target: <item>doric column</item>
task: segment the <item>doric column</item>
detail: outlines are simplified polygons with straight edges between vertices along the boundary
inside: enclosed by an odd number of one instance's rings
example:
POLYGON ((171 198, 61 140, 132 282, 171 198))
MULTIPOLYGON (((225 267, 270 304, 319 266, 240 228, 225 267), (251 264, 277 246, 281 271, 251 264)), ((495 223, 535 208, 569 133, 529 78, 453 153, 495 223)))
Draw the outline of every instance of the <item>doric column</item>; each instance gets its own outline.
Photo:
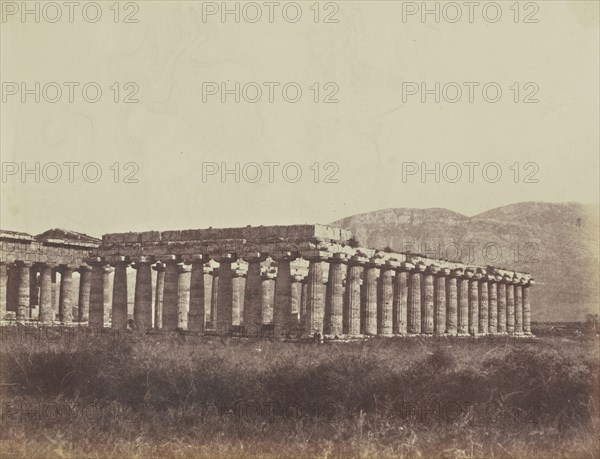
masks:
POLYGON ((407 317, 408 295, 408 287, 407 283, 408 277, 408 273, 414 266, 406 263, 402 263, 401 268, 398 269, 394 278, 394 292, 392 318, 392 333, 398 335, 406 335, 407 331, 408 315, 407 317))
POLYGON ((88 262, 92 267, 89 312, 89 318, 88 322, 90 327, 97 327, 102 328, 107 321, 110 313, 109 277, 113 269, 100 259, 95 259, 88 262))
POLYGON ((316 333, 323 334, 323 329, 325 302, 323 273, 322 262, 329 256, 325 251, 318 253, 313 253, 303 257, 309 261, 306 321, 305 329, 308 334, 313 335, 316 333))
POLYGON ((262 309, 261 305, 262 299, 261 263, 266 258, 258 252, 244 254, 243 259, 248 263, 248 267, 245 288, 243 323, 249 335, 253 335, 260 330, 262 323, 262 309))
POLYGON ((305 276, 302 281, 302 293, 300 305, 300 309, 299 326, 304 327, 307 322, 306 315, 307 308, 308 290, 308 278, 309 277, 305 276))
POLYGON ((439 335, 443 335, 447 333, 447 295, 446 278, 450 273, 450 269, 446 268, 441 268, 434 280, 434 334, 439 335))
POLYGON ((273 311, 273 323, 275 336, 279 336, 285 333, 291 312, 291 273, 290 262, 298 257, 289 252, 273 254, 270 256, 276 263, 277 269, 277 273, 275 281, 275 291, 273 311))
POLYGON ((469 275, 473 276, 471 271, 468 274, 466 270, 462 270, 462 277, 458 281, 458 335, 464 336, 469 334, 469 275))
POLYGON ((361 313, 361 333, 367 335, 377 335, 377 311, 378 289, 379 267, 383 264, 382 259, 370 258, 369 262, 365 265, 363 286, 364 292, 362 296, 361 313))
POLYGON ((477 274, 480 276, 479 287, 479 299, 478 322, 478 333, 484 335, 488 335, 488 325, 489 319, 488 314, 489 302, 488 281, 486 272, 482 271, 477 274))
POLYGON ((72 298, 73 294, 72 290, 73 282, 73 273, 74 267, 70 266, 61 266, 61 279, 60 292, 59 311, 58 320, 62 323, 70 323, 73 321, 72 306, 72 298))
POLYGON ((502 276, 498 274, 495 276, 497 284, 497 305, 498 313, 497 334, 507 334, 507 307, 506 301, 507 297, 506 290, 506 285, 502 276))
POLYGON ((391 260, 386 260, 380 270, 379 289, 377 312, 377 335, 390 336, 393 332, 393 313, 394 291, 394 287, 393 283, 395 274, 399 266, 398 262, 391 260))
POLYGON ((533 279, 529 279, 523 286, 522 298, 523 300, 523 332, 527 335, 532 335, 531 328, 531 313, 530 294, 529 290, 531 285, 535 284, 534 283, 533 279))
POLYGON ((52 274, 53 266, 48 264, 42 264, 40 271, 40 290, 39 313, 39 321, 44 324, 52 323, 54 319, 54 312, 52 306, 52 274))
POLYGON ((217 328, 218 314, 219 290, 219 268, 213 268, 212 273, 212 279, 211 302, 211 318, 212 328, 215 329, 217 328))
POLYGON ((185 331, 188 327, 188 316, 190 305, 190 295, 191 273, 191 264, 181 263, 177 265, 177 310, 178 316, 177 328, 185 331))
POLYGON ((164 264, 159 262, 152 268, 157 271, 156 284, 155 300, 154 313, 154 329, 162 329, 163 306, 164 288, 165 272, 166 268, 164 264))
MULTIPOLYGON (((78 322, 87 322, 89 319, 90 295, 91 286, 92 270, 91 266, 84 265, 79 267, 80 278, 78 298, 78 322)), ((49 289, 51 289, 51 268, 50 271, 50 285, 49 289)), ((50 310, 51 308, 51 301, 50 303, 50 310)))
POLYGON ((512 282, 512 276, 505 275, 504 278, 506 285, 506 300, 507 322, 507 333, 511 335, 515 334, 515 328, 514 305, 514 286, 512 282))
POLYGON ((328 282, 326 290, 325 315, 324 320, 324 334, 335 335, 341 335, 343 332, 343 315, 344 293, 343 279, 344 277, 344 265, 347 261, 347 255, 343 253, 335 253, 329 260, 329 265, 328 282))
POLYGON ((8 263, 3 261, 0 264, 0 321, 4 320, 6 314, 8 301, 8 263))
POLYGON ((188 316, 188 330, 195 331, 204 331, 205 327, 206 310, 205 309, 205 286, 204 263, 206 260, 200 255, 195 255, 192 260, 191 270, 190 289, 189 311, 188 316))
POLYGON ((151 260, 145 257, 140 257, 132 266, 136 271, 134 299, 133 319, 138 329, 143 331, 152 328, 152 275, 151 260))
POLYGON ((165 265, 163 298, 162 311, 162 329, 169 331, 176 330, 179 325, 179 304, 178 300, 179 278, 179 272, 178 261, 174 256, 171 257, 162 261, 165 265))
POLYGON ((116 329, 124 329, 127 327, 128 315, 128 297, 127 274, 127 267, 130 263, 123 257, 121 257, 114 265, 113 295, 112 298, 112 319, 111 328, 116 329))
POLYGON ((421 334, 421 273, 425 271, 426 267, 423 263, 417 263, 414 267, 410 274, 410 279, 408 297, 408 334, 421 334))
POLYGON ((212 323, 212 300, 213 276, 212 272, 214 268, 208 264, 205 264, 203 268, 204 276, 204 293, 205 329, 207 325, 206 322, 211 321, 212 323))
POLYGON ((305 276, 298 273, 296 273, 291 276, 291 313, 288 322, 292 326, 297 326, 300 322, 301 303, 303 282, 305 276))
POLYGON ((29 317, 33 319, 33 310, 38 306, 38 321, 39 319, 39 294, 38 271, 38 266, 35 262, 30 269, 30 311, 29 317))
POLYGON ((275 281, 276 273, 271 267, 265 271, 261 273, 261 306, 260 325, 272 323, 273 319, 273 311, 275 288, 275 281))
POLYGON ((228 333, 233 323, 233 294, 232 290, 233 286, 232 281, 233 274, 232 263, 236 258, 231 254, 222 254, 214 258, 219 262, 218 300, 217 311, 217 331, 224 333, 228 333))
POLYGON ((16 317, 18 322, 22 322, 29 318, 30 298, 30 270, 32 266, 32 263, 27 261, 17 261, 16 265, 18 269, 19 276, 18 291, 17 312, 16 317))
POLYGON ((488 279, 489 301, 488 305, 489 307, 489 312, 488 316, 489 320, 489 334, 498 334, 498 326, 497 328, 498 318, 497 285, 495 275, 488 275, 487 278, 488 279))
POLYGON ((514 286, 515 294, 514 292, 515 326, 515 335, 523 335, 523 315, 522 292, 522 287, 521 280, 515 276, 514 281, 515 285, 514 286))
POLYGON ((479 324, 479 279, 481 275, 472 271, 467 270, 466 275, 467 273, 468 278, 470 273, 469 286, 469 334, 474 336, 478 334, 479 324))
POLYGON ((53 320, 57 319, 59 315, 60 286, 60 284, 57 280, 57 276, 59 273, 58 267, 55 267, 52 272, 52 286, 51 290, 52 292, 51 296, 53 315, 53 320))
POLYGON ((360 334, 361 318, 361 290, 363 271, 363 265, 367 260, 356 255, 350 258, 347 271, 346 286, 346 295, 343 313, 343 333, 356 336, 360 334))
POLYGON ((238 267, 238 268, 232 270, 232 276, 231 280, 232 286, 232 325, 241 325, 243 315, 244 301, 244 292, 246 279, 246 275, 245 271, 238 267))
POLYGON ((434 328, 434 275, 437 271, 437 267, 433 266, 429 266, 422 276, 421 299, 422 299, 421 314, 421 333, 429 335, 433 334, 434 328))
POLYGON ((446 324, 446 333, 449 335, 454 336, 458 334, 458 282, 463 272, 461 268, 452 270, 446 286, 447 307, 446 324))
POLYGON ((0 264, 0 321, 4 320, 6 313, 7 309, 8 291, 8 263, 3 261, 0 264))

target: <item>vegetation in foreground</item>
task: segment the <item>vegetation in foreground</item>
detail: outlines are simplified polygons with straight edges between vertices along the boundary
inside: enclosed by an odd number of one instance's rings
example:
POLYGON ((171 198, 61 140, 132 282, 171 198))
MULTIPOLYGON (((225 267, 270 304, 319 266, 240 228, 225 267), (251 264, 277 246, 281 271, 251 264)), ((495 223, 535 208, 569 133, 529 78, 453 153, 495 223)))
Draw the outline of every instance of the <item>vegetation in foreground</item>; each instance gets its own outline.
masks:
POLYGON ((85 334, 57 329, 24 333, 3 327, 1 338, 2 413, 0 420, 0 457, 9 457, 295 457, 563 457, 568 458, 599 457, 599 375, 598 338, 594 336, 554 336, 547 329, 539 340, 518 340, 498 337, 471 339, 394 338, 322 345, 212 338, 187 335, 85 334))

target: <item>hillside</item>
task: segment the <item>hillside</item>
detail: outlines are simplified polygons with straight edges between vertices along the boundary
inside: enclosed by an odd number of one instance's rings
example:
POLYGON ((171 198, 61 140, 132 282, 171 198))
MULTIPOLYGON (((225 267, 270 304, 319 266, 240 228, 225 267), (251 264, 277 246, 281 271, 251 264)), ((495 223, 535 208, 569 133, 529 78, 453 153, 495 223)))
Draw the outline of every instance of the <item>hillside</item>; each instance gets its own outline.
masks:
POLYGON ((445 209, 412 209, 408 208, 386 209, 348 217, 330 224, 351 230, 362 246, 382 248, 388 246, 397 251, 409 251, 452 260, 517 269, 532 273, 537 282, 533 291, 534 321, 560 321, 583 320, 587 313, 598 313, 599 305, 598 285, 599 241, 598 205, 584 205, 576 203, 552 203, 526 202, 493 209, 472 217, 468 217, 445 209))

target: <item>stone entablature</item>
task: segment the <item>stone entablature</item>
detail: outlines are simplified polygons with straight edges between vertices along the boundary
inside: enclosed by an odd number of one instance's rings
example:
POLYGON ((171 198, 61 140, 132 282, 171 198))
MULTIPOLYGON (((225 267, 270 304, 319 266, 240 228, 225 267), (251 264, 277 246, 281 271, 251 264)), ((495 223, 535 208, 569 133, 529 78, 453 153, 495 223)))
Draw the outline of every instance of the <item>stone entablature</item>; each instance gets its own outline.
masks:
MULTIPOLYGON (((530 274, 487 266, 477 266, 435 259, 419 255, 351 246, 351 232, 321 225, 296 225, 292 226, 257 227, 105 234, 101 241, 82 234, 61 230, 51 230, 35 237, 17 232, 0 232, 2 247, 2 286, 5 293, 8 265, 13 277, 13 301, 18 302, 16 320, 26 320, 35 285, 39 284, 39 321, 72 321, 72 272, 79 271, 81 276, 77 320, 95 326, 126 327, 128 322, 128 269, 136 269, 133 320, 139 328, 204 330, 211 327, 226 331, 232 327, 259 330, 269 325, 275 334, 283 336, 294 330, 306 334, 346 336, 431 334, 442 335, 530 334, 530 303, 529 286, 533 284, 530 274), (61 274, 60 301, 50 301, 58 289, 52 284, 56 271, 61 274)), ((4 293, 1 306, 7 307, 4 293)))

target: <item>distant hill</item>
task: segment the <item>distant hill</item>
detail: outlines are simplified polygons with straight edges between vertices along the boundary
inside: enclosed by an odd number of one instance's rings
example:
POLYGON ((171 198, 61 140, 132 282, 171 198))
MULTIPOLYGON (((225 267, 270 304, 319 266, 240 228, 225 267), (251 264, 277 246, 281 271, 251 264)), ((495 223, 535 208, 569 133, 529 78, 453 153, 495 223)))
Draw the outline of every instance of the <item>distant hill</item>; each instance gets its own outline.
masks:
POLYGON ((498 208, 470 217, 444 209, 415 209, 407 208, 387 209, 351 216, 335 222, 330 225, 351 230, 361 245, 374 248, 384 248, 388 246, 397 251, 409 251, 446 259, 522 270, 532 273, 537 285, 532 289, 533 319, 537 321, 561 321, 584 320, 586 313, 599 313, 599 206, 574 203, 553 203, 525 202, 498 208))

